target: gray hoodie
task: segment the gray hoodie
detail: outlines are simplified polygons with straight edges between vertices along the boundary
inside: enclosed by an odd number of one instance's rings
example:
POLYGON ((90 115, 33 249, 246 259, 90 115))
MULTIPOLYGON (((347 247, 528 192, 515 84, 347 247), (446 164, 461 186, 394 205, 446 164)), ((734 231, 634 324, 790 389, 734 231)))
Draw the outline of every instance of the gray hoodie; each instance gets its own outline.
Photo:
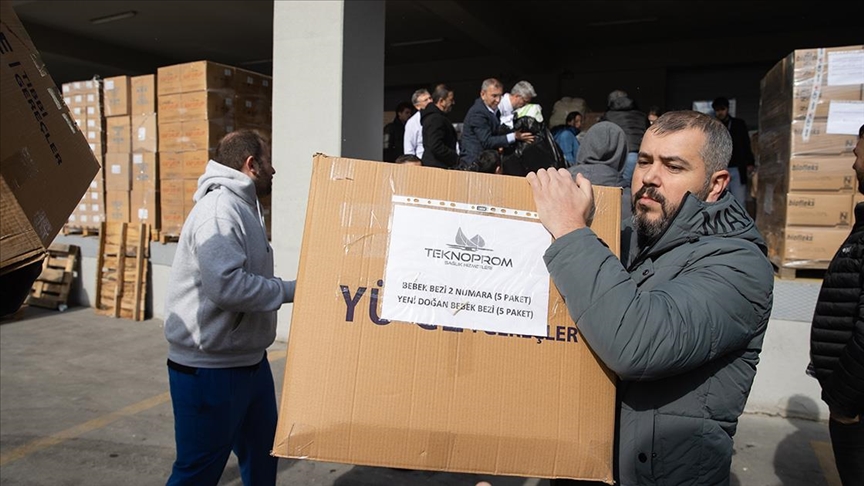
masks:
POLYGON ((615 187, 623 187, 621 213, 622 223, 627 224, 631 218, 631 201, 630 181, 623 181, 620 176, 627 157, 627 139, 623 130, 617 125, 608 121, 601 121, 592 126, 581 141, 575 164, 568 168, 574 178, 579 172, 595 185, 615 187))
POLYGON ((211 160, 199 180, 194 199, 196 203, 183 225, 171 272, 166 302, 165 335, 169 343, 168 359, 183 365, 206 368, 223 368, 253 365, 261 361, 266 349, 275 339, 277 309, 284 303, 293 301, 295 282, 282 280, 273 276, 273 253, 267 238, 253 180, 243 173, 211 160))

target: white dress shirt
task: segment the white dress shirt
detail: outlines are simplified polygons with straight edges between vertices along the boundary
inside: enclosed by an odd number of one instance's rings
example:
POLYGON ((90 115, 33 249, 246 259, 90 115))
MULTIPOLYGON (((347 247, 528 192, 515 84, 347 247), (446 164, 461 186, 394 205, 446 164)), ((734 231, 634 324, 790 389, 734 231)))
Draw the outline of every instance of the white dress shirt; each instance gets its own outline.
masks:
POLYGON ((422 128, 419 110, 410 117, 405 126, 404 143, 404 154, 413 154, 422 159, 424 151, 422 135, 422 128))

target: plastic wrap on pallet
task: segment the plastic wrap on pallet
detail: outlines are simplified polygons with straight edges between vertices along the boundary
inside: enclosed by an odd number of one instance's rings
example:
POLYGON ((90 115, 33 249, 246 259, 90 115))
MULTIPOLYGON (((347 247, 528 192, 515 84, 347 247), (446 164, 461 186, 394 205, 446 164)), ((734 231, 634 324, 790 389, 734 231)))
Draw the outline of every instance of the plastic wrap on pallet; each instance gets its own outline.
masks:
POLYGON ((765 238, 772 262, 779 267, 804 268, 824 268, 849 230, 848 226, 826 227, 793 226, 789 224, 788 215, 789 194, 799 191, 828 191, 850 193, 854 185, 852 174, 843 172, 843 163, 851 164, 850 155, 857 141, 857 134, 839 132, 831 126, 832 104, 842 103, 853 109, 864 100, 864 79, 859 71, 864 72, 864 45, 843 47, 796 50, 777 63, 762 79, 759 118, 757 197, 757 225, 765 238), (814 175, 808 179, 807 171, 814 175))

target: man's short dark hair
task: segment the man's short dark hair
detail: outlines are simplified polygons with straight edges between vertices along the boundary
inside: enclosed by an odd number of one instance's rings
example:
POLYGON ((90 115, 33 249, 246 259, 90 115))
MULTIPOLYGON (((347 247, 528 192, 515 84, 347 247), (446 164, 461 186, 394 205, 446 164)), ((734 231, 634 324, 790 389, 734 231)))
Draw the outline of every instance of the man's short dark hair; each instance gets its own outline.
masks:
POLYGON ((410 103, 406 102, 403 101, 398 104, 396 108, 396 112, 397 114, 405 110, 414 111, 414 107, 410 103))
POLYGON ((417 162, 421 162, 421 159, 416 156, 417 155, 411 154, 404 154, 397 157, 394 162, 396 163, 417 162))
POLYGON ((712 105, 712 107, 715 111, 719 108, 729 109, 729 101, 727 98, 723 97, 718 97, 713 100, 712 105))
POLYGON ((242 129, 227 134, 219 141, 214 158, 215 161, 233 169, 240 171, 247 158, 251 155, 256 160, 262 160, 265 156, 265 151, 269 149, 269 141, 265 135, 258 130, 242 129))
POLYGON ((695 129, 705 134, 705 142, 699 153, 705 162, 708 178, 716 171, 727 169, 732 153, 732 140, 728 130, 719 120, 699 112, 686 110, 668 112, 660 116, 648 129, 658 135, 662 135, 679 132, 688 129, 695 129))
POLYGON ((438 84, 434 89, 432 93, 432 102, 437 103, 441 100, 447 98, 452 91, 447 85, 443 84, 438 84))
POLYGON ((862 125, 859 129, 859 135, 858 133, 859 138, 860 138, 864 139, 864 125, 862 125))
POLYGON ((576 117, 582 116, 582 114, 578 111, 572 111, 567 114, 565 121, 566 124, 570 124, 576 117))

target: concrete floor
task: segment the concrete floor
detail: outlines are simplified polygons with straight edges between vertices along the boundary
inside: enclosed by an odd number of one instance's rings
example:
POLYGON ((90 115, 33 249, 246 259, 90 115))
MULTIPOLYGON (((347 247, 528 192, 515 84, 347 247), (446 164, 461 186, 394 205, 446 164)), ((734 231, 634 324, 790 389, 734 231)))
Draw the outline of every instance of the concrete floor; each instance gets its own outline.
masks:
MULTIPOLYGON (((5 485, 118 485, 131 486, 164 484, 174 458, 173 423, 165 364, 166 346, 159 320, 135 322, 98 316, 89 308, 74 308, 62 313, 29 307, 12 319, 0 321, 0 484, 5 485)), ((739 424, 732 470, 732 486, 832 486, 840 484, 833 462, 826 423, 746 414, 739 424)), ((329 485, 473 485, 483 479, 495 486, 548 485, 546 480, 400 470, 282 459, 278 484, 329 485)), ((277 389, 281 389, 285 351, 284 343, 275 343, 270 352, 277 389)), ((241 485, 233 455, 220 484, 241 485)))

